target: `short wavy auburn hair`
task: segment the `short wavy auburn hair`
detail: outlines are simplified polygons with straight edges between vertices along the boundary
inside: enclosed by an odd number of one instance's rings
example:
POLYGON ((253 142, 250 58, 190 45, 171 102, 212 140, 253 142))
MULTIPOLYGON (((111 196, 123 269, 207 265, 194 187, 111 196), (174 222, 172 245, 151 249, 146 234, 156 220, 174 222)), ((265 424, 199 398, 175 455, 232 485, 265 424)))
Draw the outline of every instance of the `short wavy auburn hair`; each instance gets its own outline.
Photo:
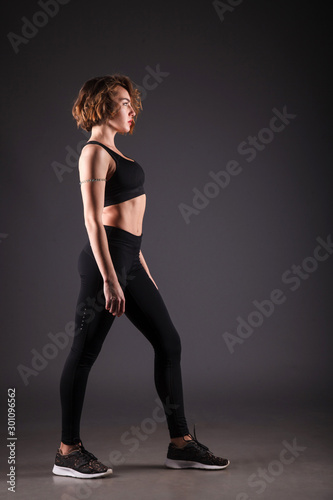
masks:
POLYGON ((128 91, 131 101, 132 106, 136 114, 131 124, 129 133, 132 134, 135 126, 135 122, 142 107, 141 99, 139 90, 135 88, 133 83, 127 75, 117 74, 98 77, 86 81, 80 90, 72 109, 72 114, 76 122, 78 127, 90 132, 93 126, 105 123, 108 119, 112 119, 116 115, 120 108, 114 99, 117 94, 116 86, 121 86, 128 91))

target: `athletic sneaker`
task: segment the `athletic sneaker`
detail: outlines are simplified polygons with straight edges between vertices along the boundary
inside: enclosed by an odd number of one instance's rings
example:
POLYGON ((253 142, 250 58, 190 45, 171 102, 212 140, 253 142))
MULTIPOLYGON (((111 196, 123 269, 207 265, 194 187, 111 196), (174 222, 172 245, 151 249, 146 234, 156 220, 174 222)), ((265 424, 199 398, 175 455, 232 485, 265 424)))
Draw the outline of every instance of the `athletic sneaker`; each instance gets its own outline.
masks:
POLYGON ((212 470, 218 470, 225 469, 231 462, 227 459, 216 457, 208 448, 208 447, 198 442, 196 438, 195 429, 194 432, 194 437, 191 435, 192 440, 186 441, 187 443, 182 449, 171 443, 169 444, 166 462, 165 461, 165 466, 169 468, 176 469, 190 468, 212 470))
POLYGON ((52 472, 56 475, 88 479, 101 477, 112 474, 112 469, 111 469, 104 465, 91 453, 87 451, 81 443, 77 445, 69 454, 63 455, 60 449, 57 450, 54 466, 52 472))

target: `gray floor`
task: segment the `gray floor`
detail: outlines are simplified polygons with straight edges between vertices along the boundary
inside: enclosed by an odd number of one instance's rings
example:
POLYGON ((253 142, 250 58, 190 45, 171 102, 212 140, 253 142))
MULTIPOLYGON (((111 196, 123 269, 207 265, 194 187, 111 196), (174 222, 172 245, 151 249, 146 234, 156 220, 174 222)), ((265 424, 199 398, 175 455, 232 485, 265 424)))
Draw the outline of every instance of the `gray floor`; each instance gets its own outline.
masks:
POLYGON ((1 498, 62 500, 99 499, 111 498, 115 500, 138 499, 151 500, 206 499, 245 500, 262 498, 272 500, 305 500, 309 499, 324 500, 333 500, 333 471, 331 414, 314 408, 310 410, 285 411, 278 414, 274 411, 236 411, 219 422, 208 420, 196 422, 197 438, 208 446, 216 454, 229 458, 232 464, 225 471, 175 470, 165 469, 164 464, 168 439, 165 423, 134 422, 110 427, 103 422, 92 430, 88 425, 83 430, 83 435, 93 435, 93 440, 85 440, 84 445, 106 464, 110 464, 109 458, 117 449, 123 463, 113 466, 114 473, 111 477, 94 480, 83 480, 54 476, 51 471, 58 441, 59 429, 49 423, 21 426, 17 446, 17 478, 15 495, 6 491, 6 484, 3 480, 1 498), (143 427, 139 438, 134 442, 131 428, 132 424, 143 427), (121 442, 121 436, 126 432, 132 442, 121 442))

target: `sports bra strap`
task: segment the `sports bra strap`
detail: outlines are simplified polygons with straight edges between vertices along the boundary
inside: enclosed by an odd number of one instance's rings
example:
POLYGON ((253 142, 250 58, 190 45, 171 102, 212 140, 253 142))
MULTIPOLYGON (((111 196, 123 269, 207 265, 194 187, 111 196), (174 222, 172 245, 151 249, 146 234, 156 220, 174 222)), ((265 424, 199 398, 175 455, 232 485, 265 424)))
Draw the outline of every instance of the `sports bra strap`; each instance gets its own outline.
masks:
POLYGON ((90 141, 86 143, 83 147, 89 144, 96 144, 101 146, 102 147, 112 156, 113 151, 108 147, 102 143, 101 143, 97 141, 90 141))

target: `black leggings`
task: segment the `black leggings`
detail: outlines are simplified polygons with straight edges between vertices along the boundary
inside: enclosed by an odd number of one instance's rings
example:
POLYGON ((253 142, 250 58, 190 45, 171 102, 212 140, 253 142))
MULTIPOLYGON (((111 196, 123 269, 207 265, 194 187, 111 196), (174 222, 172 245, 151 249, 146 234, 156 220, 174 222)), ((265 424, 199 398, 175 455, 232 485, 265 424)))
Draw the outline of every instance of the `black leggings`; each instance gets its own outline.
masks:
MULTIPOLYGON (((105 226, 112 261, 125 296, 125 314, 150 342, 154 350, 154 377, 156 389, 163 405, 171 438, 185 435, 189 433, 184 413, 182 384, 180 363, 181 355, 181 345, 179 336, 172 322, 166 307, 159 292, 141 264, 139 258, 142 237, 113 226, 105 226)), ((78 267, 81 278, 81 286, 77 304, 75 319, 75 333, 72 346, 62 372, 60 387, 62 414, 62 443, 69 445, 80 443, 80 420, 89 372, 101 349, 107 334, 113 323, 115 316, 106 310, 103 289, 103 280, 90 246, 89 241, 80 253, 78 267)))

